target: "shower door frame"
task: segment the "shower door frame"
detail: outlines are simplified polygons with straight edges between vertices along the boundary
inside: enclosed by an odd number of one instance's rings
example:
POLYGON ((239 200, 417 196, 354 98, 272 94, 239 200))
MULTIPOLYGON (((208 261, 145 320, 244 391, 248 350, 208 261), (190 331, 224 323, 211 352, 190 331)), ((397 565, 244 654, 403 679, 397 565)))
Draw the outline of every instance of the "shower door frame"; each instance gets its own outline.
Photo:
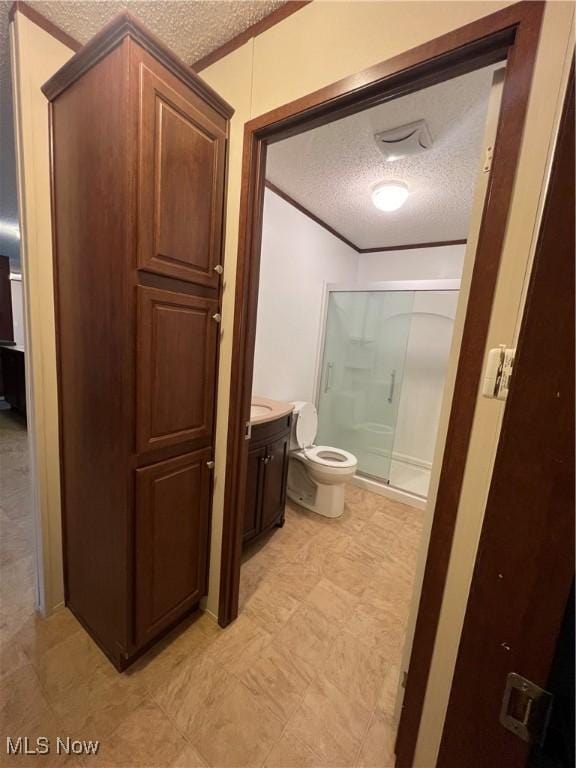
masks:
MULTIPOLYGON (((319 414, 319 410, 323 373, 323 360, 325 346, 330 293, 339 293, 421 292, 432 291, 461 291, 461 278, 431 278, 420 280, 401 280, 354 283, 324 283, 321 304, 321 314, 319 340, 316 355, 316 363, 314 383, 314 403, 319 414)), ((357 470, 354 477, 369 481, 395 491, 412 496, 419 501, 427 502, 427 497, 421 497, 392 484, 387 480, 357 470)), ((450 356, 453 354, 451 339, 450 356)), ((457 306, 460 307, 460 295, 457 306)), ((394 430, 394 439, 396 435, 394 430)))
POLYGON ((244 499, 246 487, 251 396, 258 298, 267 145, 397 97, 503 60, 507 65, 493 155, 476 248, 437 495, 396 744, 396 768, 409 768, 413 761, 443 600, 448 568, 483 362, 491 313, 521 147, 518 139, 524 129, 545 4, 542 0, 522 0, 448 32, 250 120, 244 127, 244 134, 235 294, 220 579, 219 624, 225 627, 238 616, 244 499))

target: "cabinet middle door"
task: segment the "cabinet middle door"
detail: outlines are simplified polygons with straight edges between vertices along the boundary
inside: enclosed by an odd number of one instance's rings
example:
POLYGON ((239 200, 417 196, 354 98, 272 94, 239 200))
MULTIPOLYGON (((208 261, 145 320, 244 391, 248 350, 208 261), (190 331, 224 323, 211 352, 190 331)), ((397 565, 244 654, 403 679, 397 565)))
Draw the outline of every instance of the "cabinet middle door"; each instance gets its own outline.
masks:
POLYGON ((203 112, 200 104, 194 104, 141 63, 140 74, 140 110, 138 264, 139 268, 210 287, 218 286, 219 276, 214 268, 220 261, 221 250, 226 136, 210 119, 210 107, 203 112))
POLYGON ((138 286, 138 352, 137 357, 138 383, 137 450, 143 452, 201 438, 212 439, 216 370, 216 358, 218 325, 213 318, 218 306, 216 300, 147 287, 138 286))
POLYGON ((206 593, 209 538, 211 473, 207 465, 211 455, 211 448, 199 451, 136 470, 135 559, 135 641, 140 645, 153 638, 166 627, 195 606, 206 593))

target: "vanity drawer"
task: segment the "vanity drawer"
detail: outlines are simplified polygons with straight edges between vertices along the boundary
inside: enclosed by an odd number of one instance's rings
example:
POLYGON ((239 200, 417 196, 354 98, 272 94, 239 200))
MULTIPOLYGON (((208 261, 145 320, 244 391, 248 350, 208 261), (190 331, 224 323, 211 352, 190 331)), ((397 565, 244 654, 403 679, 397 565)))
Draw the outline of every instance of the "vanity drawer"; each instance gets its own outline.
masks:
POLYGON ((250 445, 251 449, 267 442, 271 439, 290 431, 292 422, 292 415, 291 413, 273 421, 252 425, 250 445))

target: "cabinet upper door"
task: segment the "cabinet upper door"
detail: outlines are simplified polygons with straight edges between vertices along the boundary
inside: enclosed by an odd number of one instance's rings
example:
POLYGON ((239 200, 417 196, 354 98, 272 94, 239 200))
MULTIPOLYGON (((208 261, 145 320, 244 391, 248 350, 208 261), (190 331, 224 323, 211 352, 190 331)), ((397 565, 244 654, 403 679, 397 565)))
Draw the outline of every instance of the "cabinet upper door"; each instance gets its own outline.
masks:
POLYGON ((136 513, 135 517, 136 575, 135 641, 139 645, 146 642, 197 604, 206 593, 209 538, 209 509, 211 474, 207 464, 211 456, 211 448, 203 450, 136 470, 136 513))
POLYGON ((200 438, 212 439, 218 324, 213 318, 218 306, 216 300, 149 287, 138 286, 138 304, 137 331, 138 341, 137 448, 139 452, 165 447, 200 438))
POLYGON ((220 275, 214 269, 221 261, 226 135, 211 117, 212 110, 192 94, 186 99, 184 87, 174 88, 144 63, 140 61, 139 72, 140 79, 138 262, 139 268, 206 286, 217 287, 220 275))

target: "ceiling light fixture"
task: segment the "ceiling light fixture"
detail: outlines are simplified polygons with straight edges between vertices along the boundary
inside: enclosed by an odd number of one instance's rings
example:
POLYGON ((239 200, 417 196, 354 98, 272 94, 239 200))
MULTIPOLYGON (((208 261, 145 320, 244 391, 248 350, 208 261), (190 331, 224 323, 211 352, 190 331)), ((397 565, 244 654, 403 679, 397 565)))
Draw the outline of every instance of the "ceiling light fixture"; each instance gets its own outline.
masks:
POLYGON ((396 181, 384 182, 375 187, 372 192, 372 201, 376 208, 383 211, 389 212, 397 210, 406 202, 409 192, 407 185, 402 182, 396 181))

